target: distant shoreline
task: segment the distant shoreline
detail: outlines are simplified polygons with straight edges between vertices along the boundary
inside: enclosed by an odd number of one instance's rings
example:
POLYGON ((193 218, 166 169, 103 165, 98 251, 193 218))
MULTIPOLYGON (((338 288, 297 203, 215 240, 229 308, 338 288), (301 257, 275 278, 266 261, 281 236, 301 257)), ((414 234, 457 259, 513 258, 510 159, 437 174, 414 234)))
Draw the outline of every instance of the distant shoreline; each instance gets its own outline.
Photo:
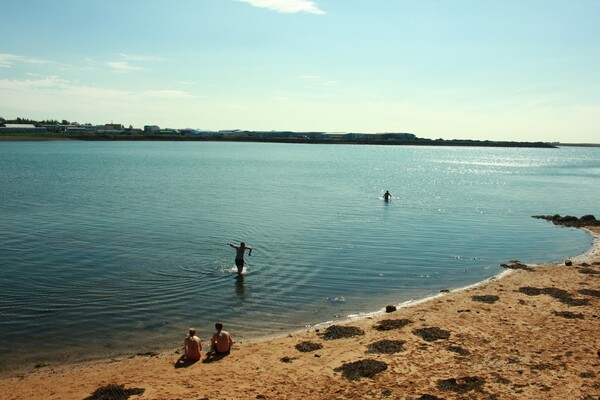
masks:
POLYGON ((339 144, 362 145, 409 146, 433 146, 494 147, 546 148, 557 148, 561 146, 577 146, 600 147, 600 144, 560 144, 540 142, 526 142, 477 140, 409 139, 389 139, 385 140, 369 139, 327 139, 305 138, 263 138, 241 137, 221 137, 214 135, 142 135, 138 136, 124 135, 59 135, 55 134, 49 135, 39 135, 18 134, 16 135, 0 135, 0 141, 70 141, 74 140, 81 141, 168 141, 179 142, 183 141, 206 142, 245 142, 268 143, 313 144, 339 144))

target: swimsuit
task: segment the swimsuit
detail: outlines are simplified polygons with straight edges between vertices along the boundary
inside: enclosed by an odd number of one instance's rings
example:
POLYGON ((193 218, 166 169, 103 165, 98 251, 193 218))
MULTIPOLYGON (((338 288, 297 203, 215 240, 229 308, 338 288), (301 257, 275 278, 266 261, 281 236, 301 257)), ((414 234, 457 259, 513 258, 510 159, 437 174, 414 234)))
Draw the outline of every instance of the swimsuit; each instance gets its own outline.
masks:
POLYGON ((235 265, 238 267, 242 267, 243 269, 244 263, 244 259, 242 258, 236 258, 235 261, 235 265))

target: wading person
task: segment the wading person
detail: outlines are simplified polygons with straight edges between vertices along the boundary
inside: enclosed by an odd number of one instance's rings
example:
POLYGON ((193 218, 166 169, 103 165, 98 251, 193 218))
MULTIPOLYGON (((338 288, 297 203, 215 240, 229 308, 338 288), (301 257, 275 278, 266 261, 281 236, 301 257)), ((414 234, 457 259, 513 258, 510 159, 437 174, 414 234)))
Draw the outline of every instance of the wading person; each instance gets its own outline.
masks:
POLYGON ((246 246, 244 242, 241 242, 239 246, 237 246, 231 243, 228 243, 228 245, 236 249, 236 251, 235 264, 238 270, 238 274, 241 274, 243 270, 244 266, 244 253, 247 249, 249 251, 248 254, 250 257, 252 252, 252 247, 246 246))

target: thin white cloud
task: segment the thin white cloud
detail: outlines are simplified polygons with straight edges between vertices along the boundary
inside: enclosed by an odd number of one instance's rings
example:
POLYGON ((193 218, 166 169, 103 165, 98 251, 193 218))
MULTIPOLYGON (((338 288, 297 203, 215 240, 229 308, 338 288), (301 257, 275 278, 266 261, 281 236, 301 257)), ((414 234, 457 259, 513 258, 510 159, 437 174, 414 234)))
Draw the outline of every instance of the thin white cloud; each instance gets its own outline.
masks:
POLYGON ((264 8, 274 11, 291 14, 294 13, 307 13, 319 15, 326 14, 316 4, 315 2, 307 0, 237 0, 243 2, 248 3, 255 7, 264 8))
POLYGON ((130 72, 144 70, 144 68, 136 66, 129 64, 129 62, 125 61, 109 61, 111 62, 106 62, 106 65, 111 68, 114 72, 123 73, 128 73, 130 72))
POLYGON ((120 53, 118 54, 123 60, 130 61, 163 61, 164 59, 159 57, 153 56, 144 55, 132 54, 120 53))
POLYGON ((0 68, 12 68, 16 64, 22 63, 31 64, 49 64, 50 62, 44 60, 12 54, 0 53, 0 68))

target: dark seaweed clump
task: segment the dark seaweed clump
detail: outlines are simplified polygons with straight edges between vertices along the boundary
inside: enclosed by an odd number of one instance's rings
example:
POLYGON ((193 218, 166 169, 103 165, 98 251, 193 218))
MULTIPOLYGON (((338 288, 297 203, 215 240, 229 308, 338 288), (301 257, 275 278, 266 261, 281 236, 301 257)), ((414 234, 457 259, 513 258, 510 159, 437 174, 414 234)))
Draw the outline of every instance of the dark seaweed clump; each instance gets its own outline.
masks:
POLYGON ((485 303, 492 304, 498 301, 499 300, 499 296, 493 295, 474 295, 476 296, 472 296, 472 300, 477 302, 481 302, 485 303))
POLYGON ((448 346, 448 351, 450 351, 458 354, 462 356, 467 356, 471 354, 469 350, 463 348, 458 346, 450 346, 449 348, 448 346))
POLYGON ((368 353, 374 353, 391 354, 399 352, 403 350, 403 346, 405 343, 405 341, 399 340, 382 340, 372 343, 368 347, 368 353))
POLYGON ((413 322, 412 321, 408 319, 385 319, 374 325, 373 328, 377 330, 383 331, 396 329, 400 329, 409 324, 413 322))
POLYGON ((357 327, 349 326, 344 326, 332 325, 327 328, 323 336, 325 340, 332 340, 344 338, 348 338, 356 336, 361 336, 365 334, 363 330, 357 327))
POLYGON ((476 377, 464 377, 460 378, 451 378, 443 380, 439 380, 437 384, 438 389, 444 391, 452 391, 458 393, 465 393, 469 391, 482 391, 483 386, 485 382, 484 378, 476 377))
POLYGON ((368 360, 361 360, 354 362, 350 363, 346 363, 339 367, 333 370, 337 372, 341 372, 344 377, 349 380, 357 380, 364 377, 371 378, 387 369, 387 364, 384 362, 376 360, 366 359, 368 360))
POLYGON ((584 315, 580 313, 575 313, 568 311, 554 311, 554 315, 569 319, 584 319, 584 315))
POLYGON ((322 344, 308 341, 304 341, 297 344, 295 346, 296 349, 301 352, 310 352, 318 350, 323 348, 322 344))
POLYGON ((448 339, 450 336, 450 332, 436 327, 427 327, 429 328, 424 328, 413 330, 412 333, 418 336, 427 341, 431 341, 448 339))
POLYGON ((582 289, 578 291, 579 293, 584 295, 596 297, 600 297, 600 290, 588 289, 582 289))
POLYGON ((124 385, 119 385, 113 383, 96 389, 92 395, 83 400, 127 400, 130 396, 135 395, 139 395, 144 393, 145 389, 139 388, 125 389, 124 385))
POLYGON ((572 306, 584 306, 590 304, 589 300, 585 299, 581 299, 573 298, 570 293, 562 289, 554 288, 550 287, 544 288, 526 287, 518 288, 520 292, 530 296, 535 296, 539 295, 544 294, 548 295, 556 299, 565 304, 572 306))
POLYGON ((423 395, 416 400, 443 400, 433 395, 427 394, 425 394, 423 395))
POLYGON ((596 270, 592 268, 578 268, 578 272, 589 275, 599 275, 600 273, 600 271, 596 270))

